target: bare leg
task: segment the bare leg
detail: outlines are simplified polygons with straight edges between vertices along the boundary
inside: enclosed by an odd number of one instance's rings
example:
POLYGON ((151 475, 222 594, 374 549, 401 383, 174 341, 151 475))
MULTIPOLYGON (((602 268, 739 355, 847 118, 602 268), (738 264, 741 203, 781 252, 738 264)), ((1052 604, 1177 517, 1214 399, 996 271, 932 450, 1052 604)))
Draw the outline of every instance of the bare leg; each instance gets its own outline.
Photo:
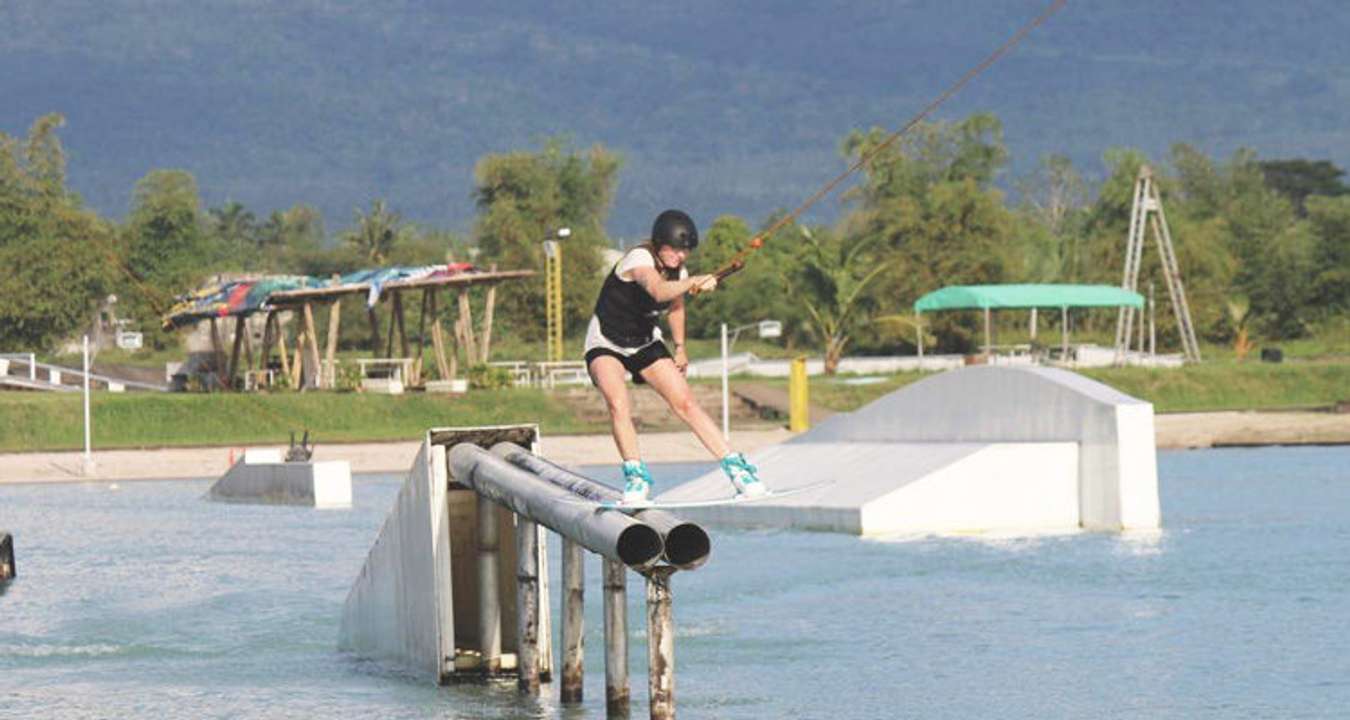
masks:
POLYGON ((618 451, 624 461, 640 459, 636 432, 631 415, 631 402, 625 379, 626 370, 618 359, 610 356, 600 356, 591 361, 589 368, 590 374, 606 401, 612 424, 612 432, 618 451))
POLYGON ((718 460, 730 453, 718 426, 712 419, 694 400, 685 376, 678 370, 673 361, 667 358, 662 358, 642 371, 642 378, 665 399, 675 414, 688 425, 702 443, 718 460))

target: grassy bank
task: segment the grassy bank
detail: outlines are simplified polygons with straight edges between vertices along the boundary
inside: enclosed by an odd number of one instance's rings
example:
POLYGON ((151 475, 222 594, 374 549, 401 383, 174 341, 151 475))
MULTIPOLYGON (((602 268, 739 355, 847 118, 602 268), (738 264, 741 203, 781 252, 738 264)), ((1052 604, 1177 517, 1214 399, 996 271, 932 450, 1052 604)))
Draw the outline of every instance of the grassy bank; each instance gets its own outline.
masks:
MULTIPOLYGON (((411 394, 395 397, 352 393, 204 394, 96 393, 92 405, 95 444, 99 448, 283 443, 291 430, 309 429, 319 442, 413 440, 430 426, 539 422, 545 433, 604 432, 606 428, 581 421, 560 395, 536 388, 473 392, 463 397, 411 394)), ((1240 363, 1220 361, 1208 364, 1164 371, 1135 368, 1089 370, 1083 373, 1130 395, 1152 401, 1159 412, 1303 408, 1327 405, 1350 398, 1350 362, 1240 363)), ((0 392, 0 452, 82 448, 82 403, 79 394, 0 392)), ((926 375, 920 373, 904 373, 859 383, 857 378, 812 378, 811 402, 838 411, 850 411, 926 375)), ((732 382, 755 382, 786 387, 785 380, 739 379, 732 382)))
MULTIPOLYGON (((1128 394, 1152 402, 1158 412, 1281 409, 1322 407, 1350 398, 1350 362, 1268 364, 1253 362, 1219 362, 1173 369, 1111 368, 1084 370, 1083 374, 1128 394)), ((837 411, 851 411, 889 392, 926 376, 922 373, 899 373, 875 382, 859 385, 854 377, 813 378, 810 387, 810 402, 837 411)), ((764 384, 786 387, 786 380, 764 380, 764 384)))
MULTIPOLYGON (((221 394, 95 393, 92 403, 94 443, 100 448, 210 445, 285 442, 290 431, 308 429, 318 442, 414 440, 429 427, 538 422, 546 433, 580 432, 594 429, 577 421, 568 407, 549 393, 531 388, 473 393, 457 398, 438 395, 381 396, 349 393, 221 394)), ((82 398, 76 394, 0 393, 0 451, 27 451, 82 448, 83 444, 82 398)))

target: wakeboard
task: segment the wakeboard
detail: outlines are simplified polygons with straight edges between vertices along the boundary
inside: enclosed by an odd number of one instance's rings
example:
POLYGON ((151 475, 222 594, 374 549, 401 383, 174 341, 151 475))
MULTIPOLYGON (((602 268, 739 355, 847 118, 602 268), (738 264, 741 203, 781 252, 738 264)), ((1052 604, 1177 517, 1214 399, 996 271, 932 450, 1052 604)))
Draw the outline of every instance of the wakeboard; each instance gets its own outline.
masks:
POLYGON ((633 513, 649 510, 665 510, 755 503, 799 494, 833 485, 833 479, 819 482, 784 490, 772 490, 763 495, 751 497, 736 495, 704 500, 678 501, 652 501, 641 504, 624 504, 620 501, 609 500, 605 501, 598 501, 583 497, 571 498, 559 501, 572 504, 594 505, 598 511, 615 511, 627 513, 633 513))

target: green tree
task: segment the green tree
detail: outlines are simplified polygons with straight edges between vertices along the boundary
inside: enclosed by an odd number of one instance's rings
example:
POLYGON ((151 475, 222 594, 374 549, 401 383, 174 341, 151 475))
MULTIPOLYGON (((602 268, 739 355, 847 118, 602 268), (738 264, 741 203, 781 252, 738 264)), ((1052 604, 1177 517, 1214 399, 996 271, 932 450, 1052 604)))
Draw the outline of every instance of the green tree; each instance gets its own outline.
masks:
MULTIPOLYGON (((195 180, 189 173, 179 170, 154 170, 138 181, 134 190, 132 211, 123 230, 129 278, 119 295, 145 331, 158 326, 158 318, 169 309, 175 296, 192 290, 208 276, 216 260, 206 236, 201 202, 195 180)), ((161 347, 169 341, 168 335, 157 334, 149 337, 161 347)))
POLYGON ((1306 200, 1311 196, 1336 197, 1350 193, 1350 186, 1346 186, 1342 180, 1346 172, 1328 160, 1315 161, 1303 159, 1265 161, 1258 163, 1266 184, 1292 202, 1300 215, 1306 215, 1306 200))
POLYGON ((1307 209, 1315 244, 1312 254, 1313 273, 1309 300, 1318 315, 1325 316, 1342 315, 1350 311, 1350 195, 1333 197, 1307 197, 1307 209))
MULTIPOLYGON (((793 225, 779 230, 758 250, 750 256, 742 269, 729 277, 713 293, 694 296, 688 300, 687 329, 691 337, 718 337, 721 322, 733 327, 763 320, 776 320, 782 322, 789 342, 813 338, 810 333, 803 334, 799 331, 807 326, 805 307, 799 302, 777 302, 787 296, 787 273, 799 254, 800 229, 793 225)), ((753 233, 744 220, 735 216, 717 217, 702 233, 699 249, 691 258, 691 274, 711 273, 728 263, 737 252, 746 247, 753 233)), ((766 227, 778 218, 770 218, 764 223, 766 227)))
POLYGON ((383 200, 374 200, 368 213, 363 213, 358 210, 354 215, 354 227, 344 234, 344 240, 356 249, 367 262, 379 266, 387 264, 391 255, 407 233, 408 227, 399 214, 389 209, 383 200))
POLYGON ((110 225, 82 208, 77 197, 65 188, 65 157, 57 133, 64 120, 55 114, 41 117, 33 123, 25 143, 0 132, 0 267, 6 268, 0 279, 0 348, 44 351, 89 324, 97 302, 112 285, 114 269, 123 262, 110 225))
POLYGON ((224 266, 239 269, 259 269, 263 259, 259 254, 259 229, 255 215, 240 203, 232 201, 219 208, 208 210, 210 234, 210 239, 216 246, 224 266))
MULTIPOLYGON (((878 312, 889 315, 906 313, 920 295, 946 285, 1003 282, 1021 263, 1022 249, 1015 216, 1006 207, 1003 194, 991 185, 1007 156, 1002 144, 1001 126, 993 115, 976 115, 955 125, 922 125, 911 136, 877 154, 866 167, 861 185, 848 196, 859 205, 845 220, 840 231, 850 237, 847 246, 866 240, 876 242, 875 263, 886 268, 876 280, 874 291, 880 299, 878 312)), ((972 345, 977 329, 973 320, 956 313, 938 318, 933 326, 941 347, 961 349, 972 345)), ((886 135, 876 130, 866 133, 854 132, 844 142, 845 155, 855 159, 873 151, 886 135)))
POLYGON ((573 151, 563 140, 552 139, 538 152, 518 152, 485 156, 476 164, 474 197, 479 213, 473 234, 481 250, 480 265, 495 262, 502 269, 530 269, 540 272, 538 279, 511 285, 498 296, 498 315, 506 329, 528 338, 542 338, 545 327, 542 241, 553 237, 558 228, 569 227, 572 235, 562 242, 564 324, 569 331, 576 331, 588 320, 605 271, 602 250, 610 245, 604 229, 614 191, 620 159, 598 144, 583 154, 573 151))
POLYGON ((823 347, 825 373, 835 375, 844 351, 858 328, 868 324, 877 305, 875 297, 870 291, 872 283, 887 269, 870 251, 877 243, 877 236, 848 235, 836 233, 824 228, 811 229, 803 227, 798 229, 798 255, 787 280, 793 297, 804 306, 814 336, 823 347))

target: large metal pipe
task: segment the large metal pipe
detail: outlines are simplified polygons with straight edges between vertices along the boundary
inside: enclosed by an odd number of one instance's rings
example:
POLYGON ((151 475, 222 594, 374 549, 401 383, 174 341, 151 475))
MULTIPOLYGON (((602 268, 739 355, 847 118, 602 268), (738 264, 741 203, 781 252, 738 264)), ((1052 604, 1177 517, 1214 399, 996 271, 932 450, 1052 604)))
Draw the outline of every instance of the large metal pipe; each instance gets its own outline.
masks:
MULTIPOLYGON (((710 556, 711 542, 707 531, 697 524, 683 520, 666 511, 650 509, 634 513, 633 518, 654 528, 663 537, 664 559, 670 564, 685 570, 695 569, 705 563, 710 556)), ((623 497, 621 491, 568 470, 532 453, 518 445, 508 442, 499 442, 492 447, 492 452, 516 466, 533 474, 578 496, 598 502, 617 501, 623 497)))
POLYGON ((575 495, 526 471, 471 443, 461 443, 452 447, 447 455, 454 480, 474 489, 481 496, 485 496, 581 545, 591 551, 634 568, 645 569, 656 565, 662 554, 661 535, 649 525, 617 512, 598 513, 583 503, 577 503, 575 495))

